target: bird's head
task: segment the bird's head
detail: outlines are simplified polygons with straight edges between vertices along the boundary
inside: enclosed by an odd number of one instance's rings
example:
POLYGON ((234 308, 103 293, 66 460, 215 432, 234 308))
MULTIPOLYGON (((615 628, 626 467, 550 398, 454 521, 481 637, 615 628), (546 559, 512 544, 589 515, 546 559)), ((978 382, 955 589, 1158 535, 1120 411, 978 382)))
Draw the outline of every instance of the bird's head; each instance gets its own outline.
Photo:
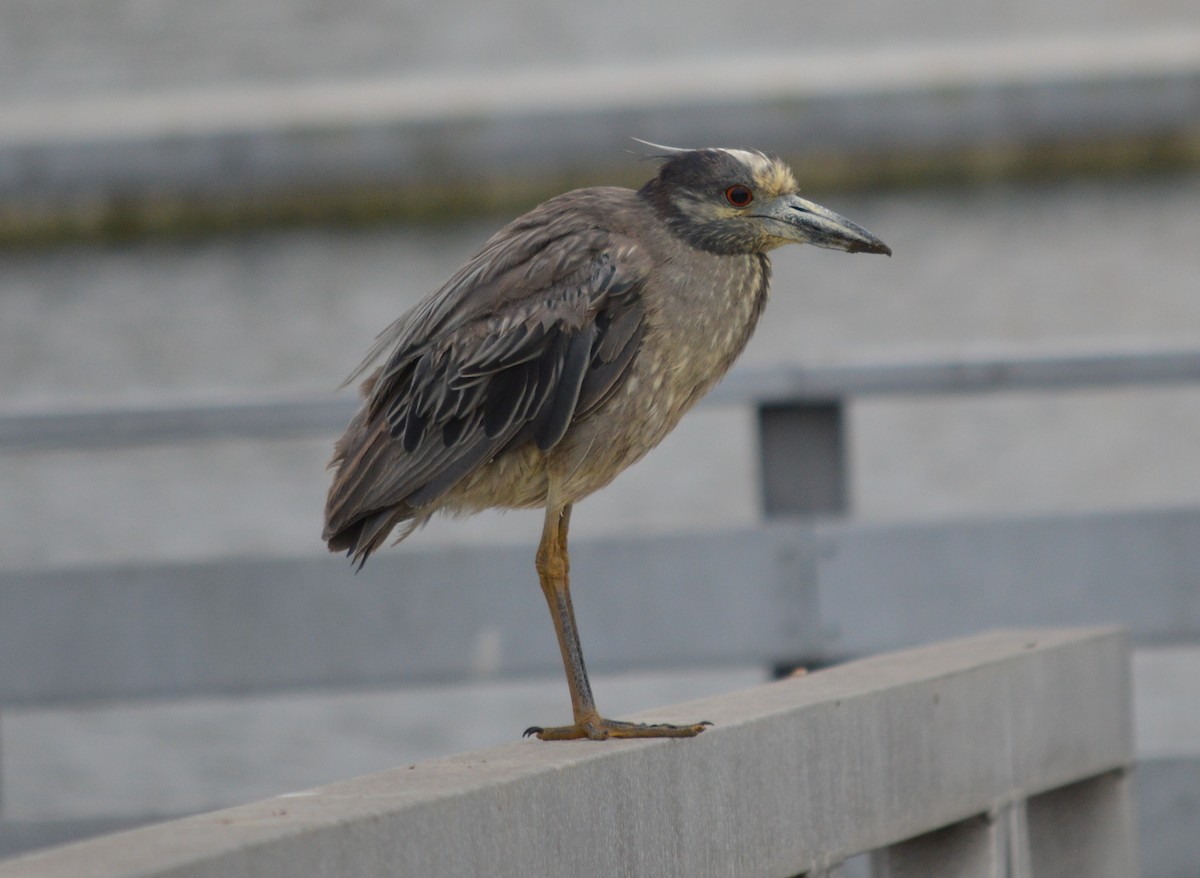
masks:
POLYGON ((866 229, 825 208, 801 197, 791 170, 780 160, 755 150, 714 148, 687 150, 657 147, 667 150, 658 174, 640 190, 641 196, 649 200, 664 217, 673 232, 697 247, 720 253, 764 252, 787 243, 804 243, 847 251, 891 254, 890 248, 866 229))

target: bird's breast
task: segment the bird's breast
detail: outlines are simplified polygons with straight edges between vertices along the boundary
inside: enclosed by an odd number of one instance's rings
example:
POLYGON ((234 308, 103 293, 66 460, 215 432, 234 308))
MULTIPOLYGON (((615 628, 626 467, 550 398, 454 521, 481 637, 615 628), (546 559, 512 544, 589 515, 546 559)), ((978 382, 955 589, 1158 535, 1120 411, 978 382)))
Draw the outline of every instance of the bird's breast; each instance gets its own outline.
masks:
POLYGON ((600 488, 662 441, 683 415, 725 374, 747 344, 765 304, 769 286, 769 262, 762 256, 718 256, 706 254, 686 269, 669 264, 642 293, 646 314, 646 329, 640 349, 616 392, 602 406, 574 425, 553 455, 556 469, 568 475, 566 495, 578 498, 600 488))
POLYGON ((663 291, 647 303, 648 312, 646 342, 636 364, 646 366, 647 378, 660 385, 658 401, 673 414, 680 415, 713 386, 728 370, 748 343, 765 305, 769 286, 769 263, 763 255, 719 256, 707 255, 700 265, 667 272, 663 291))

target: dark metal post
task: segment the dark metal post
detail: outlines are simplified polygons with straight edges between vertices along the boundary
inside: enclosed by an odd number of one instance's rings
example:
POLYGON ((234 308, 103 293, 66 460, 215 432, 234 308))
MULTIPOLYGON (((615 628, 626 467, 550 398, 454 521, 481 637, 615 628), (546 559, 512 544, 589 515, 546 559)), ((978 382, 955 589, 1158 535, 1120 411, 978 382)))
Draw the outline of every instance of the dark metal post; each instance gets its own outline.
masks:
POLYGON ((767 517, 803 515, 843 515, 849 509, 848 473, 843 401, 833 400, 827 402, 760 405, 758 412, 761 461, 761 489, 764 512, 767 517))
MULTIPOLYGON (((760 405, 758 409, 762 501, 765 517, 844 515, 848 510, 848 498, 844 406, 841 400, 760 405)), ((819 597, 819 547, 816 539, 808 539, 795 546, 791 564, 795 569, 789 595, 781 595, 781 614, 798 613, 795 625, 795 652, 773 657, 772 674, 776 677, 786 676, 799 668, 813 669, 827 664, 831 658, 824 646, 819 597)))

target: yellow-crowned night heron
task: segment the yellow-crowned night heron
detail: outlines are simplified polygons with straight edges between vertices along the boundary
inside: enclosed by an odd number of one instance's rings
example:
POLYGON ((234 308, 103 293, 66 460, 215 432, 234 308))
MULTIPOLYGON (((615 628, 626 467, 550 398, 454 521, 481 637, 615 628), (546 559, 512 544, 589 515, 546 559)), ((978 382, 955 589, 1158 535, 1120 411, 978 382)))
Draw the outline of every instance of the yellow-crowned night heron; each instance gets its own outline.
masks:
POLYGON ((771 271, 767 251, 786 243, 808 243, 847 251, 891 254, 885 243, 851 221, 800 197, 792 173, 783 162, 756 151, 737 149, 668 150, 656 175, 639 190, 591 187, 555 197, 502 228, 442 286, 384 330, 351 381, 382 360, 361 386, 365 402, 336 446, 324 536, 331 550, 346 551, 361 565, 398 525, 403 539, 439 511, 465 515, 489 508, 546 508, 536 566, 556 629, 572 698, 573 725, 528 730, 543 739, 693 736, 706 725, 645 725, 606 720, 595 710, 569 596, 567 534, 572 504, 604 486, 660 442, 688 409, 722 377, 748 342, 766 302, 771 271))

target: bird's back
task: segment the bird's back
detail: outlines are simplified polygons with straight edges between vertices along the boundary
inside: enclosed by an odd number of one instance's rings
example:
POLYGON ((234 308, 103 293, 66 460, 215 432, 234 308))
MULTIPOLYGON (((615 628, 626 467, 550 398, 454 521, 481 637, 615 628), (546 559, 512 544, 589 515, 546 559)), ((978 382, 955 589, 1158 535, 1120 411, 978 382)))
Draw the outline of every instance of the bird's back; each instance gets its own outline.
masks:
POLYGON ((325 537, 332 549, 348 550, 363 560, 398 523, 425 521, 464 478, 521 446, 547 453, 559 443, 572 423, 600 405, 624 376, 644 334, 642 288, 653 266, 645 247, 634 242, 627 227, 647 208, 631 189, 599 188, 568 193, 544 204, 501 229, 448 281, 383 332, 357 375, 382 360, 363 384, 364 405, 337 444, 331 465, 337 470, 327 501, 325 537))

